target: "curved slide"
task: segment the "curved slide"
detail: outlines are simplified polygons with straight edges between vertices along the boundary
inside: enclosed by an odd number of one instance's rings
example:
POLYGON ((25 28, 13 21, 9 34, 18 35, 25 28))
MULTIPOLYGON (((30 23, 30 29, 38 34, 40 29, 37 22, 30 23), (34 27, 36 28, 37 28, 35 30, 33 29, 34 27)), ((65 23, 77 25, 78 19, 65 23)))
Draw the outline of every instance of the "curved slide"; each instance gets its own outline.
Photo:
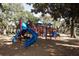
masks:
MULTIPOLYGON (((24 43, 24 47, 27 47, 31 45, 37 40, 38 34, 29 27, 25 30, 32 34, 32 37, 25 41, 24 43)), ((19 30, 18 31, 12 39, 12 42, 15 43, 16 43, 17 38, 18 38, 21 33, 19 30)), ((26 37, 26 39, 27 39, 27 38, 26 37)))
POLYGON ((24 47, 27 47, 31 45, 37 40, 38 34, 30 28, 28 26, 27 31, 32 34, 32 37, 28 39, 28 40, 24 42, 24 47))

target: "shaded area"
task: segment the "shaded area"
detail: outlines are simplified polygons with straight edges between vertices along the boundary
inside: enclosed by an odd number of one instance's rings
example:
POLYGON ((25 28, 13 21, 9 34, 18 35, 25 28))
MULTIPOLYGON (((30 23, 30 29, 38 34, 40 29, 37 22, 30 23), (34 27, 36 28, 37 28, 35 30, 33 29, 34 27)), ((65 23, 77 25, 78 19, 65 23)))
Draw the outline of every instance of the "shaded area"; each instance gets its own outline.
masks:
POLYGON ((5 55, 10 56, 47 56, 49 54, 43 50, 45 49, 36 48, 30 47, 28 48, 21 48, 23 49, 18 48, 20 49, 16 48, 11 49, 9 48, 0 48, 0 55, 2 55, 7 56, 5 55))
POLYGON ((76 39, 70 40, 68 39, 67 41, 63 40, 64 41, 58 40, 51 40, 39 39, 35 44, 30 46, 31 47, 25 48, 19 46, 9 45, 11 46, 5 45, 1 46, 0 49, 0 55, 9 56, 7 55, 12 56, 78 56, 79 54, 79 43, 78 45, 79 41, 79 40, 74 40, 76 39), (75 47, 76 46, 78 47, 75 47))

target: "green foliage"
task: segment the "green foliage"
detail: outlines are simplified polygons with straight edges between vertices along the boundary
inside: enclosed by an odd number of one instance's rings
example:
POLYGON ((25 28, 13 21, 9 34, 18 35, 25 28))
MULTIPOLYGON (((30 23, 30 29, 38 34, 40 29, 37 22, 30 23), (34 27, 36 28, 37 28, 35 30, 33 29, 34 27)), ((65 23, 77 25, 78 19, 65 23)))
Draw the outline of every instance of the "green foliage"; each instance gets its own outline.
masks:
POLYGON ((49 13, 52 17, 57 18, 61 16, 66 17, 72 17, 79 16, 79 7, 78 9, 79 5, 79 4, 72 3, 68 4, 62 3, 37 3, 33 4, 34 9, 31 11, 36 13, 40 12, 44 13, 41 15, 44 16, 44 14, 49 13))
MULTIPOLYGON (((53 18, 57 20, 57 18, 61 17, 61 16, 65 18, 68 17, 70 21, 70 18, 72 18, 71 21, 71 37, 73 35, 74 27, 74 21, 79 19, 79 4, 77 3, 34 3, 33 5, 34 9, 32 9, 32 12, 35 12, 36 14, 40 12, 42 12, 42 16, 43 16, 47 13, 48 13, 53 17, 55 17, 53 18)), ((77 22, 78 22, 78 21, 77 20, 77 22)))
MULTIPOLYGON (((3 27, 5 25, 6 27, 9 23, 9 22, 13 21, 13 22, 17 23, 15 22, 18 21, 21 16, 23 18, 21 19, 25 22, 29 19, 35 22, 36 18, 36 17, 33 16, 30 12, 26 11, 24 11, 24 8, 22 4, 18 3, 2 3, 0 6, 0 7, 4 7, 0 9, 3 9, 1 10, 5 9, 4 10, 2 13, 0 16, 2 17, 0 17, 0 21, 3 25, 4 23, 3 27)), ((0 25, 1 25, 1 24, 0 23, 0 25)))

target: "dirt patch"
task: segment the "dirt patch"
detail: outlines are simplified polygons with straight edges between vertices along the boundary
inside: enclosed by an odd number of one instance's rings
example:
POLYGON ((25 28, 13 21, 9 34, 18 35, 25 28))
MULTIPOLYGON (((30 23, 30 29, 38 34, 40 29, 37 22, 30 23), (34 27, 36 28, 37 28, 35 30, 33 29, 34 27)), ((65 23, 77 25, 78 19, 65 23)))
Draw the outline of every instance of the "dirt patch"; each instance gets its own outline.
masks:
MULTIPOLYGON (((79 48, 69 46, 68 48, 68 46, 58 45, 56 44, 58 43, 65 44, 69 44, 70 46, 69 42, 71 41, 68 42, 67 40, 67 42, 55 40, 46 40, 41 39, 37 40, 37 42, 34 42, 36 43, 27 48, 22 47, 18 45, 17 46, 13 45, 4 45, 0 47, 0 55, 3 56, 74 56, 74 55, 78 56, 79 54, 79 48)), ((71 42, 73 43, 77 42, 75 41, 71 42)), ((79 42, 78 40, 77 43, 79 42)))

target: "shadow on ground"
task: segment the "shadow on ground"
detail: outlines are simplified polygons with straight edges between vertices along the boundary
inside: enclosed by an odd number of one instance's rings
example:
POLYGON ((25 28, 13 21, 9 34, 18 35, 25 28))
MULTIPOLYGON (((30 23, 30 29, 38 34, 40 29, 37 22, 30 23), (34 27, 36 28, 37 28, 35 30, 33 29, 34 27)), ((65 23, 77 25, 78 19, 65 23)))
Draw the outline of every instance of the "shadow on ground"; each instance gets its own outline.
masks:
POLYGON ((29 47, 28 48, 24 48, 19 46, 15 47, 17 46, 9 45, 11 46, 4 45, 0 47, 0 55, 3 56, 78 56, 79 54, 79 40, 74 40, 76 39, 72 40, 63 41, 57 40, 46 40, 41 39, 37 40, 37 42, 29 47))

